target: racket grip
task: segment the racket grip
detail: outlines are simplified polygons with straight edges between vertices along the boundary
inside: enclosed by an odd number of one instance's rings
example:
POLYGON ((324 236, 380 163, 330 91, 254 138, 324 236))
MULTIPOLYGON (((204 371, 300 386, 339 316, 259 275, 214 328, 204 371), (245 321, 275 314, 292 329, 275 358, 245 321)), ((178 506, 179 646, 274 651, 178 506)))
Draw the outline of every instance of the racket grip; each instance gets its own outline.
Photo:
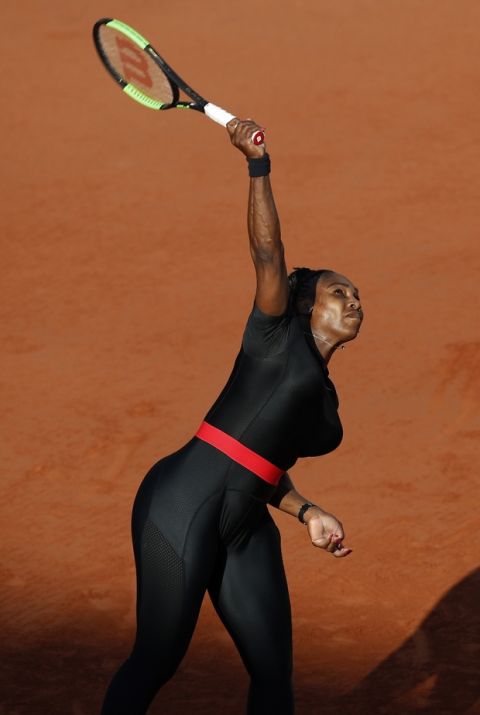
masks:
MULTIPOLYGON (((212 103, 208 103, 203 108, 204 112, 209 118, 225 127, 226 127, 227 123, 236 118, 235 116, 212 103)), ((263 131, 256 131, 252 137, 252 142, 257 146, 264 143, 264 135, 263 131)))
POLYGON ((235 115, 233 115, 219 107, 211 103, 207 103, 204 108, 204 112, 209 118, 225 127, 230 120, 235 119, 235 115))

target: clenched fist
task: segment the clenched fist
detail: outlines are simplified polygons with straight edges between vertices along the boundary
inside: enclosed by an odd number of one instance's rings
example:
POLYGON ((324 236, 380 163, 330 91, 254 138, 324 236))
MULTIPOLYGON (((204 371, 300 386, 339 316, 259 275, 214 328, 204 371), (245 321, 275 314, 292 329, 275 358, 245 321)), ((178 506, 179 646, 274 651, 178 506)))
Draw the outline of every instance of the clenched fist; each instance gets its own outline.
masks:
POLYGON ((236 147, 248 158, 258 158, 263 156, 266 150, 265 143, 257 146, 253 143, 252 138, 257 131, 263 131, 263 129, 251 119, 241 120, 234 117, 226 126, 232 144, 236 147))

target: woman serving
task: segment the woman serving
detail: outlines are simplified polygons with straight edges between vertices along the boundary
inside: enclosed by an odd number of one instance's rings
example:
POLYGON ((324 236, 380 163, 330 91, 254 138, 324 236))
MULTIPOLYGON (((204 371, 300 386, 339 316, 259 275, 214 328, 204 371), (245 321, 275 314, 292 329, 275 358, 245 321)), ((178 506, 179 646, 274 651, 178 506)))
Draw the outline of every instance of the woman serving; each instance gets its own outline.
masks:
POLYGON ((137 630, 132 652, 116 673, 106 693, 101 715, 144 715, 159 689, 173 676, 187 650, 206 590, 237 648, 250 677, 247 705, 247 715, 292 715, 294 708, 292 685, 292 642, 290 603, 281 554, 280 534, 267 508, 269 503, 305 523, 312 543, 341 559, 352 551, 343 545, 344 531, 339 519, 298 494, 287 472, 299 457, 318 456, 333 451, 343 439, 337 396, 326 365, 336 349, 357 336, 363 319, 358 290, 346 277, 333 271, 298 268, 288 277, 278 219, 269 179, 270 161, 264 145, 255 147, 250 138, 261 128, 252 121, 234 119, 227 127, 232 143, 247 157, 250 177, 248 225, 251 252, 257 279, 255 300, 244 331, 241 347, 228 382, 207 414, 196 435, 176 453, 164 457, 151 468, 140 484, 132 510, 132 534, 137 574, 137 630))

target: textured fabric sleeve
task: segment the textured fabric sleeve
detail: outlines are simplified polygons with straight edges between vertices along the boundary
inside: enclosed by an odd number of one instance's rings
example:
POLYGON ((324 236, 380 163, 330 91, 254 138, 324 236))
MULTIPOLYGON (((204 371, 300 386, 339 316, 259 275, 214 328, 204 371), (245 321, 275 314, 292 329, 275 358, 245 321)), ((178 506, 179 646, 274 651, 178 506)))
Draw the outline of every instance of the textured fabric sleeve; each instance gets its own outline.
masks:
POLYGON ((253 308, 248 318, 243 337, 242 346, 244 351, 249 355, 260 358, 265 358, 274 356, 284 351, 287 347, 290 326, 292 315, 290 306, 283 315, 277 316, 268 315, 264 313, 254 304, 253 308))

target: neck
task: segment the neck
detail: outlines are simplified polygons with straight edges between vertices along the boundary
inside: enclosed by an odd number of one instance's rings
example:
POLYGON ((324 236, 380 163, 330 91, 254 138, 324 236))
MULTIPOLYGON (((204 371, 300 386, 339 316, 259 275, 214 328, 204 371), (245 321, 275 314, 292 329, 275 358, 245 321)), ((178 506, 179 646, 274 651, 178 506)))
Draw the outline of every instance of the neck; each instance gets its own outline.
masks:
MULTIPOLYGON (((314 338, 317 348, 327 364, 335 351, 340 347, 340 343, 335 343, 331 341, 325 336, 311 329, 311 332, 314 338)), ((341 345, 341 349, 344 349, 344 345, 341 345)))

